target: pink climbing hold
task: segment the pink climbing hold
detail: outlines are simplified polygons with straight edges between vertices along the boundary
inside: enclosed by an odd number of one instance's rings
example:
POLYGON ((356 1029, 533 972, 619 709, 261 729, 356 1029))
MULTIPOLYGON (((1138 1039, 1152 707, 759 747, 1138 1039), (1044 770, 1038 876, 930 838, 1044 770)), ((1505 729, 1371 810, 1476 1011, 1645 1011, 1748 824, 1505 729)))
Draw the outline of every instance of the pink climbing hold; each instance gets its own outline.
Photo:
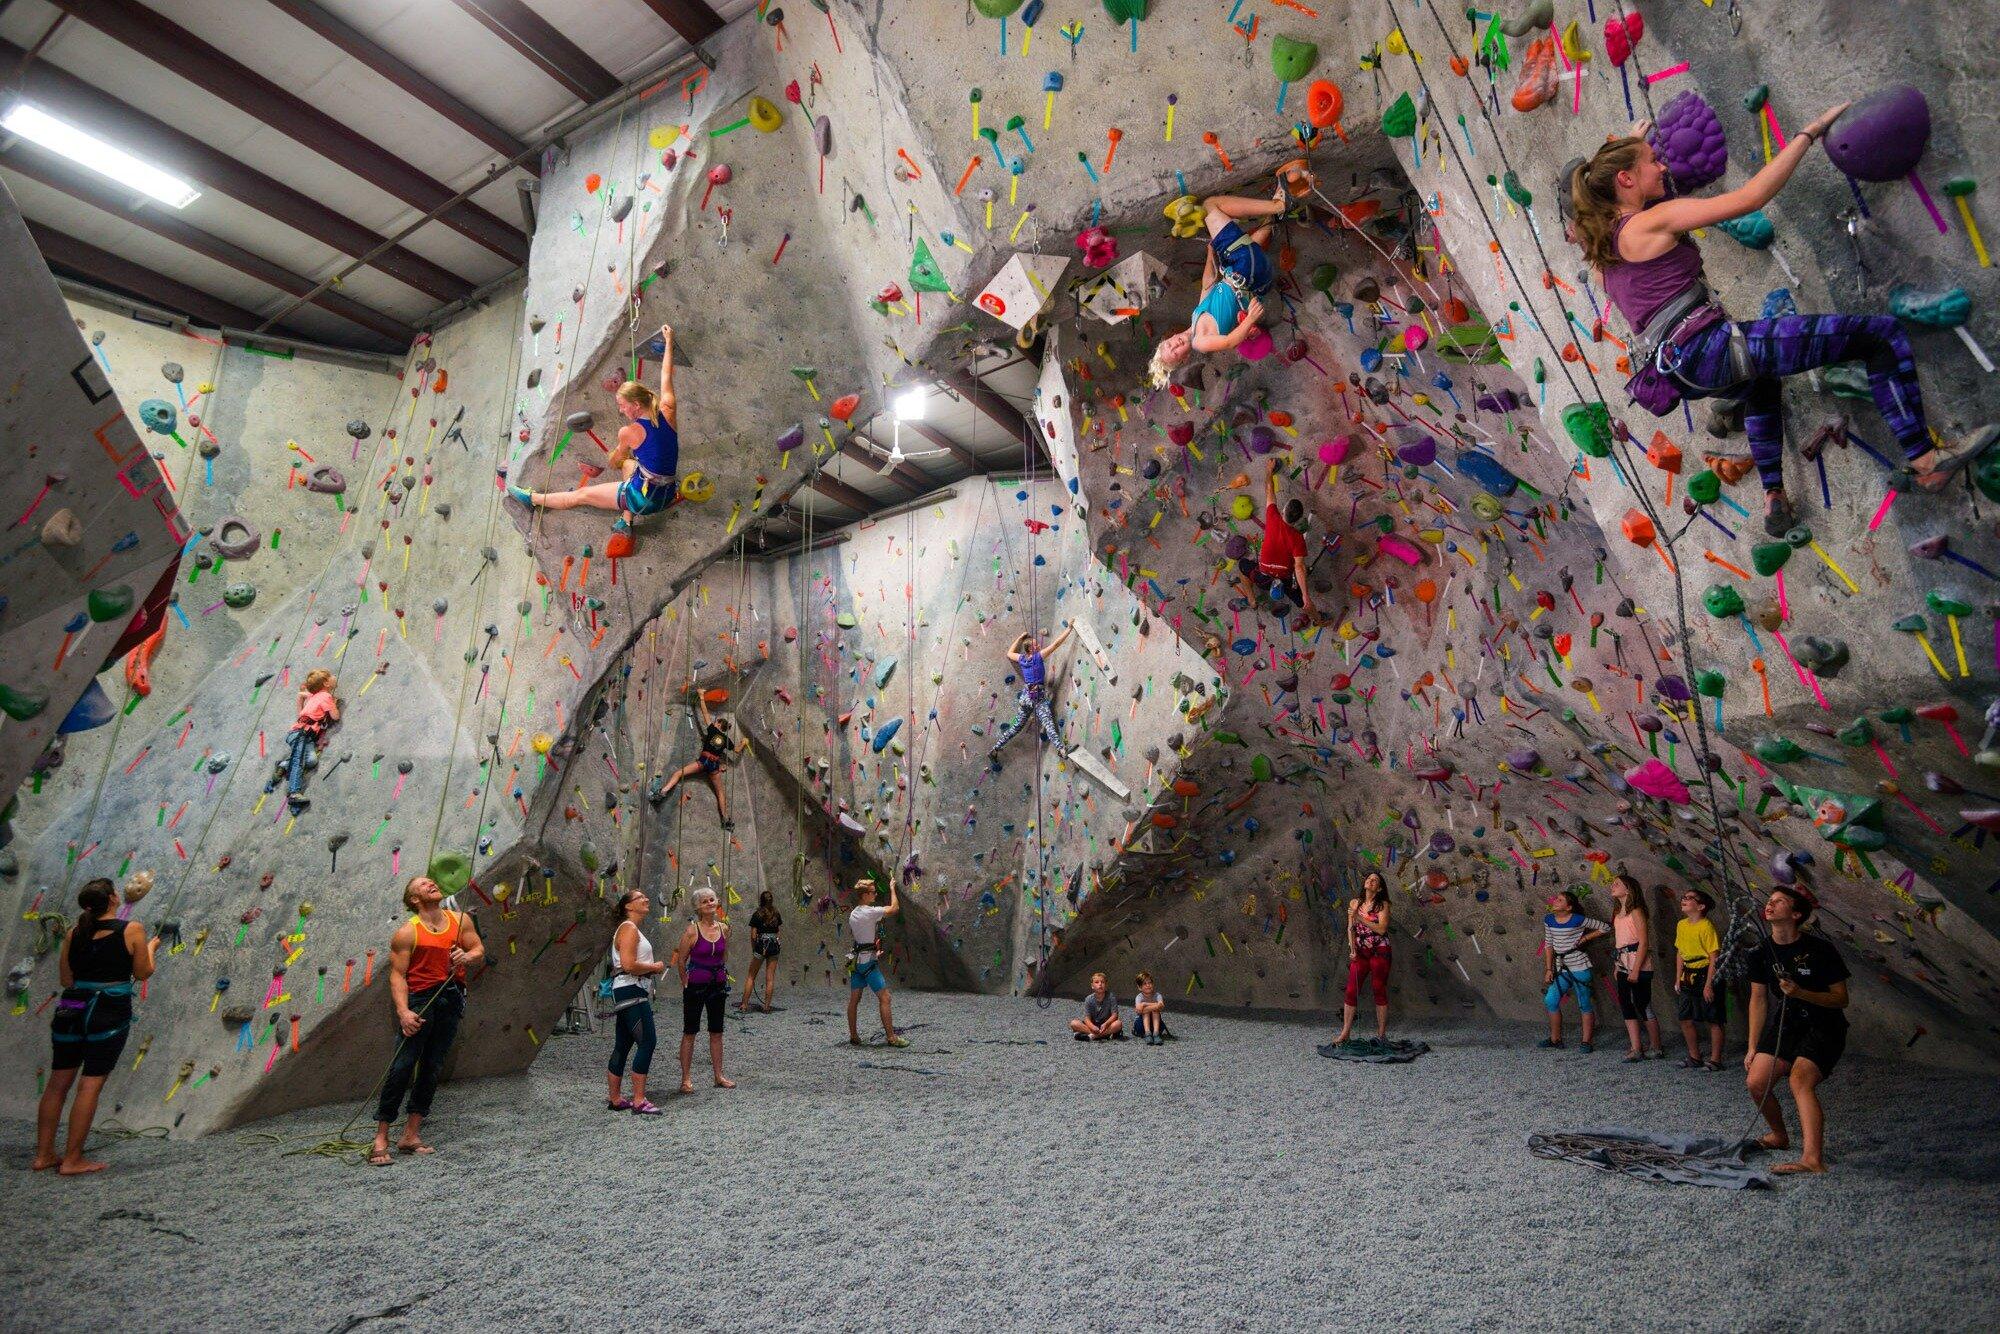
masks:
POLYGON ((1388 535, 1381 538, 1377 545, 1378 551, 1411 567, 1419 565, 1423 558, 1422 550, 1406 539, 1393 535, 1388 535))
POLYGON ((1344 435, 1322 442, 1318 448, 1319 461, 1330 466, 1337 466, 1345 462, 1351 455, 1354 443, 1352 436, 1344 435))
POLYGON ((1274 349, 1274 342, 1268 330, 1260 326, 1236 349, 1242 358, 1249 361, 1260 361, 1270 355, 1274 349))
POLYGON ((1689 790, 1667 765, 1657 758, 1651 758, 1626 772, 1624 777, 1633 788, 1648 796, 1665 800, 1677 805, 1690 805, 1691 797, 1689 790))

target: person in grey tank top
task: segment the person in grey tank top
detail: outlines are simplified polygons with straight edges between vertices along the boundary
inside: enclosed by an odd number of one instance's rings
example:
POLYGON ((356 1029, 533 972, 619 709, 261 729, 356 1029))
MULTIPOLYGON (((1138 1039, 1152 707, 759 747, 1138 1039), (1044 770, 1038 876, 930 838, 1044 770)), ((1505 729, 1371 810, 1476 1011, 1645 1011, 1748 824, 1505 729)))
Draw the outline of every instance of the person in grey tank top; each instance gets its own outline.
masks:
POLYGON ((613 1003, 615 1034, 608 1069, 608 1111, 630 1111, 640 1115, 659 1115, 661 1110, 647 1098, 646 1084, 656 1043, 652 996, 656 977, 665 971, 666 964, 655 961, 653 948, 643 929, 651 903, 642 890, 628 890, 619 901, 619 922, 614 932, 611 950, 611 996, 613 1003), (631 1099, 624 1098, 622 1087, 628 1055, 631 1061, 631 1099))

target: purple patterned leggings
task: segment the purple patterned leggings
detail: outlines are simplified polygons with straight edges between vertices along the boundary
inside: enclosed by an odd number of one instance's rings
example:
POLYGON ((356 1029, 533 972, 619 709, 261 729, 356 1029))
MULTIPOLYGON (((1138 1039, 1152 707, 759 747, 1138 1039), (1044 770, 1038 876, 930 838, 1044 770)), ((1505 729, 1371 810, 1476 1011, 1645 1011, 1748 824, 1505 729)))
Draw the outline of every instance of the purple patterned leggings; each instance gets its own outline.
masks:
POLYGON ((1866 365, 1872 400, 1908 458, 1914 459, 1932 448, 1922 406, 1912 349, 1897 320, 1890 316, 1815 314, 1717 324, 1690 337, 1679 347, 1680 359, 1676 376, 1694 397, 1742 398, 1746 405, 1745 428, 1754 464, 1767 491, 1783 487, 1783 378, 1816 368, 1859 360, 1866 365), (1729 347, 1732 327, 1744 333, 1753 374, 1749 381, 1735 382, 1729 347))

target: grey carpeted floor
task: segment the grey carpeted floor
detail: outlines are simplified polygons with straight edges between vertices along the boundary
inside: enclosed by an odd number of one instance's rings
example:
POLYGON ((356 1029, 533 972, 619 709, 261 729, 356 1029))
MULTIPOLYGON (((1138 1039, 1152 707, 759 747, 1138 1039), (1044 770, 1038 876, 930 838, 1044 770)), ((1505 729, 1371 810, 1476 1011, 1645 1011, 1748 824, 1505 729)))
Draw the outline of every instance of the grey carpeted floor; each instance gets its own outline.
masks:
MULTIPOLYGON (((1536 1028, 1427 1027, 1435 1052, 1405 1066, 1348 1065, 1314 1055, 1323 1028, 1179 1015, 1177 1045, 1074 1044, 1063 1030, 1074 1006, 932 994, 897 998, 914 1044, 903 1052, 845 1047, 835 992, 781 994, 793 1008, 730 1028, 731 1093, 708 1087, 697 1055, 697 1092, 650 1121, 602 1110, 604 1038, 556 1039, 531 1075, 445 1088, 432 1123, 440 1154, 380 1170, 288 1156, 250 1131, 193 1143, 106 1144, 115 1169, 93 1180, 28 1175, 26 1128, 0 1129, 8 1245, 0 1248, 0 1327, 28 1330, 792 1329, 917 1330, 1421 1328, 1992 1329, 2000 1322, 2000 1107, 1991 1079, 1853 1058, 1829 1086, 1834 1174, 1747 1193, 1649 1186, 1528 1155, 1526 1134, 1602 1122, 1732 1135, 1746 1123, 1740 1073, 1690 1074, 1664 1063, 1620 1065, 1616 1041, 1592 1056, 1535 1051, 1536 1028)), ((328 1136, 351 1109, 297 1115, 257 1127, 305 1144, 328 1136)), ((664 1035, 657 1082, 671 1090, 672 1039, 664 1035)))

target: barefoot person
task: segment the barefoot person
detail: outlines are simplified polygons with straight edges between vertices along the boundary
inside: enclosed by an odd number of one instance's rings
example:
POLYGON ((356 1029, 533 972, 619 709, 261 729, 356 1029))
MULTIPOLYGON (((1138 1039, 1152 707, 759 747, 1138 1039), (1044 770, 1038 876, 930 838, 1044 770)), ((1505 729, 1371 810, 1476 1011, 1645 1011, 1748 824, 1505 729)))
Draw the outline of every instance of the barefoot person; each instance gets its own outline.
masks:
POLYGON ((82 1156, 104 1085, 126 1044, 133 1012, 134 984, 153 975, 159 938, 149 939, 139 922, 121 922, 115 917, 121 898, 110 880, 99 878, 86 883, 78 893, 79 919, 65 941, 59 957, 60 993, 51 1023, 53 1053, 50 1076, 37 1108, 37 1147, 31 1168, 38 1171, 53 1167, 63 1176, 101 1172, 108 1164, 82 1156), (58 1158, 54 1143, 65 1100, 73 1084, 76 1089, 64 1152, 58 1158))
POLYGON ((664 344, 658 393, 635 381, 625 381, 616 392, 615 403, 628 422, 618 432, 616 447, 609 452, 608 467, 619 470, 621 480, 592 483, 569 491, 534 493, 510 483, 506 487, 509 497, 523 504, 556 511, 584 507, 618 511, 613 530, 628 533, 632 520, 662 512, 678 498, 678 466, 677 401, 673 384, 673 330, 664 324, 659 331, 664 344))
MULTIPOLYGON (((1155 388, 1164 388, 1175 370, 1195 354, 1207 355, 1238 348, 1259 330, 1266 309, 1260 298, 1272 290, 1276 269, 1264 247, 1272 234, 1268 222, 1247 233, 1241 222, 1280 217, 1287 206, 1287 192, 1282 185, 1271 199, 1260 200, 1234 196, 1213 196, 1200 201, 1210 236, 1199 297, 1189 327, 1170 335, 1157 346, 1149 366, 1149 379, 1155 388)), ((1286 165, 1288 170, 1303 169, 1303 161, 1286 165)))
POLYGON ((699 775, 705 776, 714 793, 722 829, 733 829, 734 825, 728 816, 722 773, 731 748, 728 720, 715 718, 709 711, 706 699, 700 690, 689 687, 696 700, 703 729, 698 757, 681 768, 649 795, 649 800, 656 806, 663 802, 683 780, 699 775))
POLYGON ((1018 636, 1006 655, 1018 670, 1020 687, 1017 697, 1018 710, 1014 718, 1004 726, 988 753, 991 766, 997 772, 1000 768, 999 752, 1022 730, 1031 715, 1038 720, 1047 744, 1061 748, 1063 742, 1050 711, 1047 689, 1047 657, 1059 649, 1073 631, 1073 622, 1043 646, 1039 632, 1027 631, 1018 636))
POLYGON ((1771 1129, 1757 1144, 1776 1151, 1788 1148, 1790 1141, 1774 1086, 1779 1077, 1787 1077, 1798 1112, 1802 1142, 1800 1157, 1771 1169, 1780 1174, 1824 1172, 1824 1114, 1816 1088, 1831 1074, 1844 1050, 1848 1026, 1843 1012, 1849 1002, 1846 980, 1851 973, 1832 943, 1803 931, 1818 905, 1801 886, 1774 886, 1763 909, 1769 939, 1749 956, 1748 1051, 1745 1058, 1746 1085, 1771 1129), (1770 999, 1774 989, 1783 995, 1776 1006, 1770 999))
POLYGON ((652 944, 644 932, 644 923, 650 911, 650 901, 642 890, 628 890, 619 901, 620 920, 614 931, 611 954, 615 972, 611 979, 615 1036, 608 1067, 607 1109, 656 1116, 662 1111, 647 1098, 647 1081, 657 1040, 652 1001, 655 980, 668 966, 655 960, 652 944), (622 1087, 628 1054, 631 1061, 631 1099, 624 1098, 622 1087))
POLYGON ((882 920, 901 911, 895 884, 891 883, 889 903, 885 906, 875 906, 877 891, 873 878, 864 877, 856 882, 855 890, 860 903, 849 913, 849 928, 853 946, 850 992, 846 1012, 850 1044, 861 1045, 857 1022, 861 992, 865 988, 876 994, 886 1044, 895 1047, 908 1047, 908 1040, 897 1033, 893 1025, 891 999, 880 965, 879 931, 882 920))
POLYGON ((1359 1002, 1359 989, 1364 978, 1369 981, 1375 1010, 1378 1038, 1386 1038, 1388 993, 1387 985, 1392 958, 1389 894, 1384 875, 1372 871, 1365 877, 1361 896, 1349 901, 1347 916, 1350 962, 1343 1003, 1343 1025, 1335 1040, 1336 1044, 1348 1042, 1359 1002))
POLYGON ((764 973, 763 1012, 772 1013, 772 995, 780 949, 780 933, 784 919, 775 905, 773 891, 765 890, 760 894, 759 903, 750 920, 751 938, 751 959, 744 991, 735 1008, 741 1013, 749 1008, 760 970, 764 973))
POLYGON ((408 882, 401 901, 414 915, 391 936, 389 989, 400 1039, 380 1091, 376 1115, 377 1129, 369 1159, 372 1166, 390 1165, 390 1131, 407 1092, 407 1118, 395 1150, 404 1154, 430 1154, 434 1150, 421 1139, 420 1129, 431 1108, 437 1085, 463 1014, 468 969, 484 960, 484 947, 471 916, 444 907, 445 894, 435 881, 421 873, 408 882))
POLYGON ((1643 136, 1614 138, 1569 174, 1574 237, 1636 336, 1631 355, 1634 396, 1658 416, 1672 409, 1673 395, 1743 401, 1751 455, 1766 491, 1766 531, 1780 537, 1799 522, 1783 488, 1783 380, 1815 368, 1856 361, 1866 364, 1871 397, 1907 459, 1917 485, 1929 490, 1943 486, 1951 471, 2000 438, 2000 427, 1984 426, 1957 456, 1943 453, 1927 425, 1910 343, 1897 320, 1890 315, 1794 314, 1748 321, 1730 321, 1707 288, 1701 252, 1687 234, 1756 212, 1775 197, 1845 109, 1845 102, 1797 131, 1791 141, 1745 184, 1715 197, 1668 198, 1667 171, 1643 136), (1659 407, 1641 398, 1654 376, 1672 381, 1659 407))
POLYGON ((720 917, 717 891, 704 885, 692 892, 696 919, 688 924, 672 956, 673 966, 679 971, 683 986, 683 1034, 680 1047, 681 1093, 693 1093, 691 1070, 696 1036, 706 1012, 713 1085, 728 1090, 736 1085, 723 1074, 723 1041, 724 1009, 728 993, 727 952, 728 924, 720 917))

